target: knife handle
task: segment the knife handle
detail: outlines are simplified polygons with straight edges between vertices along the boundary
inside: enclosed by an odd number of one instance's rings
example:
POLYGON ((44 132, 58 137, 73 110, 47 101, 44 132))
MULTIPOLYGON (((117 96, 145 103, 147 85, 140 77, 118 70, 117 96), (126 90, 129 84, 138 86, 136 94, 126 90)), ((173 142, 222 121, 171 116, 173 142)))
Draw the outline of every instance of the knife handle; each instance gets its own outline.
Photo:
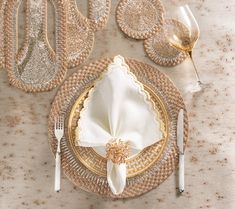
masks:
POLYGON ((179 191, 180 193, 184 192, 184 154, 180 154, 179 157, 179 191))

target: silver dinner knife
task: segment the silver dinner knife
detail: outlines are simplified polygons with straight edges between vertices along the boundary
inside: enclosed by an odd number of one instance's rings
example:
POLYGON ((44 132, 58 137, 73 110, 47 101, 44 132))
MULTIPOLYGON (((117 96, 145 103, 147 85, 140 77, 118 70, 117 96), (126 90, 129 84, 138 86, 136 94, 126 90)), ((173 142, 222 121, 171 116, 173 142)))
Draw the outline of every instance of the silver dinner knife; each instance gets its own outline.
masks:
POLYGON ((184 110, 182 109, 181 108, 178 114, 177 127, 177 144, 179 151, 179 191, 180 193, 184 192, 184 140, 183 142, 184 134, 184 110))

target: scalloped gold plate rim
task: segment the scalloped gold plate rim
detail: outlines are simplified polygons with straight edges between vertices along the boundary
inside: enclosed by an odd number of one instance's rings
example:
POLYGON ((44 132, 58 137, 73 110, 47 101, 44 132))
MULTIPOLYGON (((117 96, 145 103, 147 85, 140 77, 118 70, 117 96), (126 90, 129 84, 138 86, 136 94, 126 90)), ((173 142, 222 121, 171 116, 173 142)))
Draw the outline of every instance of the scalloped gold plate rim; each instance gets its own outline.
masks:
MULTIPOLYGON (((163 116, 163 121, 165 133, 165 137, 159 142, 155 143, 155 144, 148 147, 138 153, 131 156, 127 159, 127 167, 131 166, 131 163, 134 163, 137 158, 141 158, 142 155, 146 152, 150 151, 155 152, 156 156, 148 165, 140 169, 137 169, 132 167, 132 169, 128 169, 127 178, 130 178, 140 174, 145 171, 157 161, 160 157, 162 153, 166 146, 169 136, 169 117, 167 111, 163 102, 157 94, 149 87, 145 85, 144 86, 145 90, 150 94, 151 98, 153 98, 157 100, 158 104, 160 107, 163 114, 161 117, 163 116)), ((81 153, 79 149, 89 149, 89 150, 92 154, 94 158, 99 158, 98 163, 100 159, 101 160, 106 162, 106 159, 95 151, 93 148, 86 148, 75 146, 75 129, 73 124, 74 118, 78 113, 77 113, 77 109, 81 106, 82 106, 84 101, 87 96, 89 91, 93 86, 91 86, 84 91, 82 92, 73 105, 69 115, 68 126, 68 140, 72 149, 73 152, 80 162, 87 168, 91 171, 100 176, 106 177, 106 173, 105 170, 103 170, 95 168, 93 163, 89 160, 89 156, 84 157, 81 153)), ((78 111, 80 112, 82 108, 78 111)))

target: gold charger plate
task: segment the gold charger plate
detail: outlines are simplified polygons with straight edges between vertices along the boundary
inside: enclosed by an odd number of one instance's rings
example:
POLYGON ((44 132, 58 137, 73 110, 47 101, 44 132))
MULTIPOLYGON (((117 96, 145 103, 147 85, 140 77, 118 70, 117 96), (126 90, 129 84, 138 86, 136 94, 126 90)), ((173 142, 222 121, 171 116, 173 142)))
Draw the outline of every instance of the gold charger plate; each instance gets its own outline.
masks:
MULTIPOLYGON (((177 116, 180 109, 184 109, 184 142, 186 143, 188 136, 188 121, 186 109, 182 98, 178 90, 169 79, 168 77, 153 67, 149 65, 133 59, 124 58, 126 62, 139 81, 152 90, 161 100, 167 112, 168 120, 167 129, 168 137, 165 141, 164 148, 159 155, 159 158, 144 170, 139 170, 138 174, 127 178, 125 190, 119 195, 114 195, 111 191, 105 176, 99 175, 90 169, 80 161, 70 142, 69 137, 68 125, 71 111, 78 98, 91 87, 94 82, 114 59, 109 58, 98 60, 80 69, 69 77, 60 88, 55 97, 51 107, 48 121, 49 143, 51 149, 54 155, 56 153, 57 143, 54 134, 54 125, 55 119, 60 115, 64 115, 66 119, 65 124, 65 135, 62 139, 61 144, 61 152, 62 168, 66 176, 77 186, 85 191, 94 193, 105 197, 117 199, 135 197, 143 194, 158 186, 171 175, 174 170, 178 165, 178 157, 179 159, 178 149, 176 144, 177 116)), ((173 189, 176 186, 172 185, 173 189)))
MULTIPOLYGON (((162 131, 164 136, 159 142, 153 145, 146 148, 138 153, 133 153, 127 160, 127 178, 136 176, 147 170, 154 163, 158 160, 166 145, 168 138, 169 133, 168 129, 169 125, 168 126, 169 121, 167 111, 161 99, 152 89, 145 85, 144 87, 146 91, 150 94, 151 98, 154 102, 157 109, 160 114, 160 120, 162 121, 161 126, 162 131)), ((89 91, 93 86, 84 91, 78 98, 73 106, 69 116, 68 125, 68 140, 73 151, 76 156, 83 164, 85 166, 90 170, 96 174, 101 176, 106 177, 107 171, 106 167, 107 161, 105 157, 98 153, 95 149, 88 147, 75 146, 75 130, 77 126, 80 115, 80 111, 82 110, 84 101, 87 98, 89 91)))

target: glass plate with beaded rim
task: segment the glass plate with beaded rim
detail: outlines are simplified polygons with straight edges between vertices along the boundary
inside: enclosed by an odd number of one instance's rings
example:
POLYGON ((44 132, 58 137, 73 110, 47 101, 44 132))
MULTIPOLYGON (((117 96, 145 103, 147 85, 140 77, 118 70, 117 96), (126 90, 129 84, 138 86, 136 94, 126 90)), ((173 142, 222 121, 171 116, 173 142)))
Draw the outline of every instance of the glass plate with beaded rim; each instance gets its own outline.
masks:
POLYGON ((133 169, 128 174, 126 187, 123 193, 119 195, 115 195, 110 191, 105 174, 105 158, 90 147, 89 150, 89 159, 97 158, 95 162, 102 166, 102 169, 97 169, 91 161, 91 163, 84 159, 83 153, 76 154, 78 150, 85 152, 88 148, 75 147, 73 138, 74 128, 79 115, 79 112, 82 107, 82 100, 86 97, 87 93, 101 73, 107 68, 108 64, 112 62, 112 59, 108 59, 99 60, 84 67, 74 74, 62 85, 55 98, 50 112, 48 125, 49 135, 49 144, 53 153, 55 154, 56 148, 56 140, 53 133, 54 118, 62 114, 66 116, 65 137, 61 140, 62 160, 62 167, 66 176, 76 185, 84 190, 98 194, 106 197, 115 198, 126 198, 138 196, 156 187, 168 177, 178 165, 178 151, 176 143, 176 126, 178 111, 183 108, 185 113, 184 122, 184 142, 186 143, 188 135, 188 120, 185 106, 182 98, 178 90, 166 76, 155 68, 151 66, 133 59, 124 59, 139 81, 142 82, 146 89, 150 94, 152 98, 156 102, 161 114, 161 118, 165 123, 166 136, 163 140, 130 157, 128 160, 142 163, 141 159, 144 155, 146 159, 152 160, 135 170, 132 163, 128 168, 133 169), (152 158, 150 153, 155 151, 154 155, 156 159, 152 158), (97 159, 101 159, 100 163, 97 159), (148 149, 152 152, 147 151, 148 149))

